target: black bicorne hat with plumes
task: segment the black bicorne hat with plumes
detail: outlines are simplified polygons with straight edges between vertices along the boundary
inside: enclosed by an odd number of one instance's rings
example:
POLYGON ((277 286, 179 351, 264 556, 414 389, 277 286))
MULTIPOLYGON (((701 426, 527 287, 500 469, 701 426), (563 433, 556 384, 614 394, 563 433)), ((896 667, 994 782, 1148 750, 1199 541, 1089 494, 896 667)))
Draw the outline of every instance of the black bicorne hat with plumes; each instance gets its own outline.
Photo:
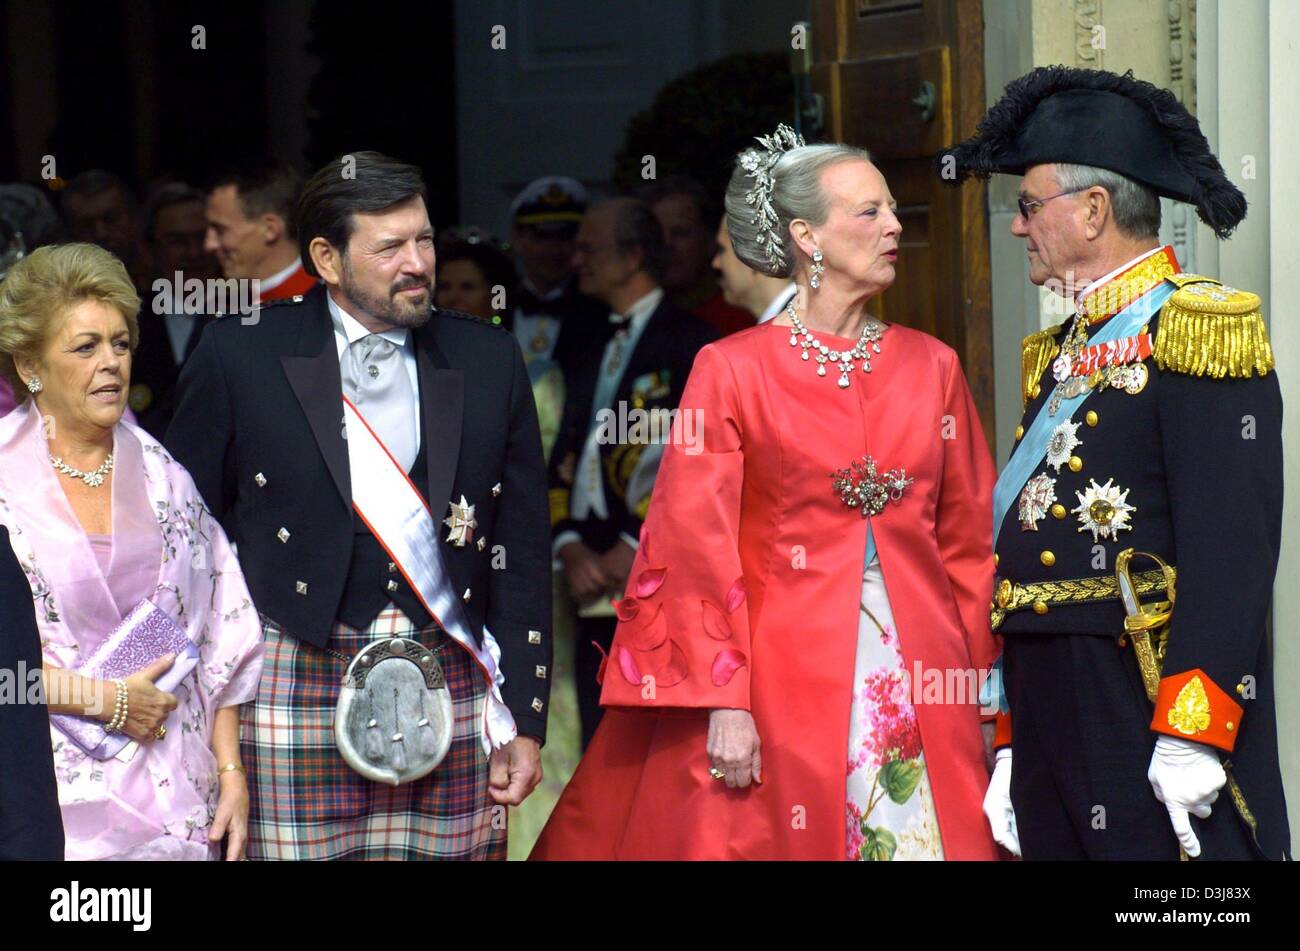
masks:
POLYGON ((975 136, 938 154, 935 166, 942 179, 954 185, 973 175, 986 180, 992 173, 1022 174, 1031 166, 1047 163, 1083 164, 1108 169, 1155 190, 1159 195, 1194 205, 1200 218, 1221 238, 1227 237, 1246 215, 1247 203, 1244 194, 1228 179, 1195 119, 1170 91, 1134 77, 1131 71, 1121 75, 1105 71, 1052 66, 1040 67, 1010 83, 1001 98, 981 121, 975 136))

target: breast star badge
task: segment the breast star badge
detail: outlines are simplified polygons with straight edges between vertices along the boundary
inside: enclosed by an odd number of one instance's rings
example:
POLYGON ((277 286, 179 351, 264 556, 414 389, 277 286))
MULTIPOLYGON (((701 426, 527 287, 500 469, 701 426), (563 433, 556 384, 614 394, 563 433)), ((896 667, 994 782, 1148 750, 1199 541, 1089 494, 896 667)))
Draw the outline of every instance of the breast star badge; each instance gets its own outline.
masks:
POLYGON ((1109 479, 1105 485, 1099 485, 1094 478, 1085 491, 1075 491, 1080 504, 1070 511, 1077 515, 1080 523, 1079 532, 1091 531, 1095 542, 1101 537, 1116 541, 1119 530, 1132 530, 1128 517, 1137 509, 1125 501, 1130 490, 1113 485, 1113 479, 1109 479))
POLYGON ((1038 531, 1037 522, 1045 517, 1049 507, 1055 502, 1054 479, 1043 473, 1032 477, 1024 487, 1019 498, 1019 517, 1023 531, 1038 531))
POLYGON ((1061 466, 1068 462, 1075 448, 1083 444, 1076 436, 1079 424, 1071 420, 1067 419, 1054 428, 1049 441, 1046 456, 1047 465, 1059 473, 1061 466))
POLYGON ((473 539, 473 530, 477 525, 474 515, 475 509, 462 494, 459 505, 454 501, 450 503, 450 515, 442 521, 450 530, 446 540, 461 549, 473 539))

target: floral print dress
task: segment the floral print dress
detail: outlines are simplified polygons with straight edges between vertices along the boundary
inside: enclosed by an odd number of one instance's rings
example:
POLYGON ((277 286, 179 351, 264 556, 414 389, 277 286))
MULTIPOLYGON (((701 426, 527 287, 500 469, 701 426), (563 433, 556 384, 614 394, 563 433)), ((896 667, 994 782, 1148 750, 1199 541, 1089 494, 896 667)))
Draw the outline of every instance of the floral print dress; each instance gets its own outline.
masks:
POLYGON ((901 860, 942 860, 944 855, 915 711, 911 702, 911 685, 901 652, 879 562, 875 557, 864 571, 854 674, 847 773, 846 859, 876 861, 901 860))

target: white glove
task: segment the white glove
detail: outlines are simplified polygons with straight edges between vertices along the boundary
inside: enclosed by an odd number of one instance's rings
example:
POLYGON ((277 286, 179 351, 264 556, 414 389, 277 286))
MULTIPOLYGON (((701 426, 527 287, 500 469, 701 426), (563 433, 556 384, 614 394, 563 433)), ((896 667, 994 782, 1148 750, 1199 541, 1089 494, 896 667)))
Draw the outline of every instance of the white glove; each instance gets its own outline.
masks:
POLYGON ((996 751, 994 767, 983 802, 983 810, 990 824, 994 840, 1017 856, 1021 857, 1021 852, 1015 816, 1011 800, 1010 789, 1012 762, 1012 751, 1008 746, 996 751))
POLYGON ((1189 858, 1200 856, 1200 844, 1191 826, 1189 812, 1204 820, 1211 815, 1211 808, 1227 778, 1216 751, 1205 744, 1161 734, 1157 739, 1148 772, 1148 778, 1156 796, 1167 808, 1174 832, 1189 858))

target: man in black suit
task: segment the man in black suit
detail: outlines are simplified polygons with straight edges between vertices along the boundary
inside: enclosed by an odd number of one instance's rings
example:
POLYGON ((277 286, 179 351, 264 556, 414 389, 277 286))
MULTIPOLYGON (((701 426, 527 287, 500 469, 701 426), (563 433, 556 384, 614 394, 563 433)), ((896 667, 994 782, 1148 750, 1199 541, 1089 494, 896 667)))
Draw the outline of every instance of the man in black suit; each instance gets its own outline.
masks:
POLYGON ((275 314, 225 320, 210 325, 182 375, 177 410, 167 441, 235 542, 254 602, 263 616, 267 651, 259 697, 245 708, 244 748, 252 793, 248 849, 251 858, 505 858, 504 806, 521 802, 541 779, 539 747, 544 739, 550 670, 550 565, 541 441, 523 359, 511 336, 470 315, 431 310, 435 249, 419 170, 373 152, 357 152, 324 167, 305 185, 296 213, 302 259, 323 284, 296 301, 276 302, 275 314), (333 713, 347 663, 361 648, 394 636, 416 640, 438 656, 455 706, 455 740, 442 765, 423 778, 392 788, 361 778, 333 747, 333 713), (397 494, 416 491, 412 528, 386 533, 373 516, 388 503, 392 472, 377 466, 398 466, 397 494), (379 444, 371 468, 359 467, 366 448, 379 444))
POLYGON ((697 351, 718 335, 710 326, 666 301, 660 283, 668 257, 660 224, 648 206, 633 198, 614 198, 593 206, 584 218, 576 240, 574 261, 581 291, 604 302, 611 309, 609 320, 616 329, 609 341, 589 350, 569 388, 564 423, 551 457, 551 511, 555 550, 579 610, 575 665, 584 749, 600 720, 598 673, 603 653, 608 651, 617 624, 607 597, 622 595, 636 550, 667 428, 662 421, 677 407, 697 351))
MULTIPOLYGON (((64 855, 64 835, 55 779, 48 713, 45 705, 20 702, 7 705, 0 722, 0 860, 61 860, 64 855)), ((41 671, 42 653, 29 582, 10 545, 7 528, 0 526, 0 668, 14 675, 15 697, 27 698, 28 680, 17 677, 18 671, 41 671)))
POLYGON ((160 187, 147 199, 145 213, 145 234, 153 262, 153 281, 138 318, 140 342, 133 356, 129 404, 141 426, 161 440, 172 418, 176 384, 182 367, 195 348, 203 328, 207 282, 221 276, 216 259, 204 249, 206 222, 204 193, 186 184, 174 181, 160 187), (204 295, 185 294, 185 288, 193 281, 203 282, 204 295))

